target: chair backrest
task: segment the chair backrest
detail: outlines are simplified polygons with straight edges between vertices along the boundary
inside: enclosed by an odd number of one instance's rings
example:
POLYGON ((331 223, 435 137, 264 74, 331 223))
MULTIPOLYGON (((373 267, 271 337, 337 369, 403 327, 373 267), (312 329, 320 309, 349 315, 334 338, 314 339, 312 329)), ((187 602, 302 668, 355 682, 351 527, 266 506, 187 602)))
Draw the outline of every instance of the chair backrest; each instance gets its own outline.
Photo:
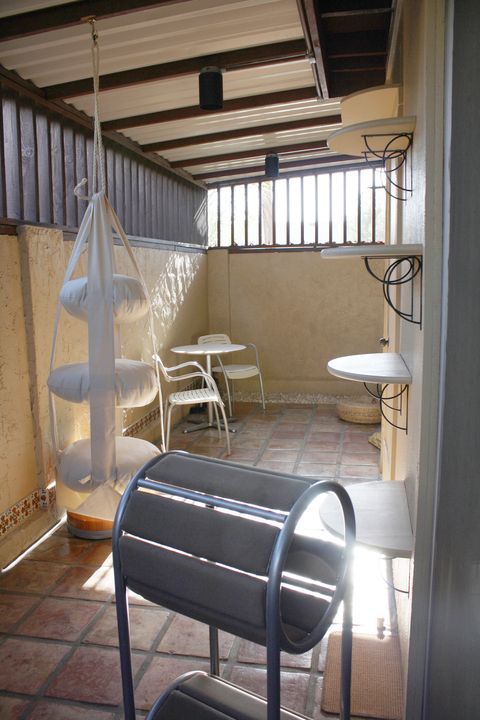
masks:
POLYGON ((231 341, 228 335, 220 333, 212 334, 204 335, 199 337, 197 343, 200 344, 213 343, 217 343, 230 344, 231 341))
POLYGON ((159 356, 157 352, 153 357, 154 360, 157 364, 163 377, 169 382, 171 382, 176 378, 174 378, 168 374, 166 367, 164 365, 162 360, 160 356, 159 356))

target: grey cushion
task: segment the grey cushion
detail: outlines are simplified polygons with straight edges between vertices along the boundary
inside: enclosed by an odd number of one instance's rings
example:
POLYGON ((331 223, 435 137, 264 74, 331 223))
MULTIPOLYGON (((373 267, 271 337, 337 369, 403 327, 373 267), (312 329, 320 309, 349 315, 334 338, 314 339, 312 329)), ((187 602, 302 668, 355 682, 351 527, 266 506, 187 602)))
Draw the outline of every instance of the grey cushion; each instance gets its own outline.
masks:
POLYGON ((205 457, 186 454, 169 453, 161 457, 158 462, 147 471, 148 478, 182 487, 186 487, 207 493, 283 511, 289 511, 295 502, 310 485, 304 478, 265 471, 228 462, 216 461, 205 457))

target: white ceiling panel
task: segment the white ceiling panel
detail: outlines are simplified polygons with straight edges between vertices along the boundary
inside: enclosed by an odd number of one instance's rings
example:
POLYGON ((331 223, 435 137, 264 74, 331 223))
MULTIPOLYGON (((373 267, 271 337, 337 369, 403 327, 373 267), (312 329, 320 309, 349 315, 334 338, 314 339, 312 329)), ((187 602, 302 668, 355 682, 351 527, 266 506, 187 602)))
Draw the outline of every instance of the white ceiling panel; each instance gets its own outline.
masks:
MULTIPOLYGON (((100 99, 101 117, 102 121, 126 117, 137 114, 140 107, 142 114, 180 107, 198 106, 198 75, 189 75, 182 77, 102 92, 100 99)), ((286 90, 299 87, 308 87, 314 84, 309 62, 301 61, 228 72, 223 75, 224 100, 286 90)), ((90 115, 93 113, 93 95, 72 98, 70 102, 78 109, 90 115)))
POLYGON ((20 13, 24 13, 65 4, 72 2, 78 2, 78 0, 0 0, 0 17, 6 17, 20 13))
POLYGON ((314 99, 309 101, 296 102, 266 107, 225 113, 205 113, 205 117, 178 121, 127 129, 121 132, 141 144, 173 139, 177 137, 187 137, 199 134, 212 133, 267 124, 334 114, 339 112, 339 101, 323 103, 314 99))
POLYGON ((192 158, 207 158, 212 155, 227 154, 252 149, 262 150, 307 142, 325 141, 328 136, 339 125, 333 125, 320 128, 301 129, 276 133, 260 133, 256 135, 252 134, 244 138, 176 149, 159 153, 170 162, 180 161, 192 158))
MULTIPOLYGON (((265 157, 264 152, 250 158, 211 163, 206 162, 205 164, 191 167, 186 164, 185 169, 196 173, 211 172, 221 170, 225 168, 232 169, 240 169, 263 164, 265 157)), ((310 152, 289 153, 284 155, 280 155, 280 163, 283 161, 288 162, 300 159, 324 158, 327 153, 320 151, 308 151, 310 152)))
MULTIPOLYGON (((101 54, 101 70, 103 74, 235 49, 288 40, 302 37, 302 31, 295 5, 291 0, 197 0, 190 1, 101 20, 97 24, 101 54)), ((90 27, 85 24, 0 43, 0 63, 41 87, 91 76, 90 27)))

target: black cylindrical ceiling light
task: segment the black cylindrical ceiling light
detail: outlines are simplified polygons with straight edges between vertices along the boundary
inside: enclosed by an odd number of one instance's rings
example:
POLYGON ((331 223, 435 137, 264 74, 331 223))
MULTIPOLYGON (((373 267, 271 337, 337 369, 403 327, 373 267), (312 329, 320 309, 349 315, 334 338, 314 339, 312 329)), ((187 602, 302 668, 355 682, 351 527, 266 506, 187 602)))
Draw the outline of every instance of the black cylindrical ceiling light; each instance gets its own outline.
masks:
POLYGON ((215 67, 205 67, 200 71, 199 78, 199 104, 201 109, 206 110, 219 110, 223 108, 223 81, 221 68, 215 67))
POLYGON ((277 154, 271 153, 273 154, 267 154, 265 158, 265 176, 271 178, 275 178, 279 176, 279 158, 277 154))

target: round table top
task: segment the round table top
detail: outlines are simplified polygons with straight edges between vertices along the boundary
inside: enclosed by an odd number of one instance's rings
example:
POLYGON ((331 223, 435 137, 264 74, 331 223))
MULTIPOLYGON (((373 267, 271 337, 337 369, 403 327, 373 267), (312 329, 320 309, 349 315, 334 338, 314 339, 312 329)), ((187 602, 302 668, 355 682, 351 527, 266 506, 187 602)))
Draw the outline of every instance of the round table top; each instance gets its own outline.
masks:
POLYGON ((223 343, 214 342, 216 343, 209 343, 197 344, 178 346, 171 348, 172 352, 180 354, 197 355, 209 355, 213 354, 218 355, 243 350, 247 347, 241 344, 223 343))
POLYGON ((412 380, 410 372, 401 354, 390 352, 374 353, 340 357, 330 360, 327 364, 328 371, 334 376, 350 380, 372 383, 397 384, 410 384, 412 380))
MULTIPOLYGON (((413 540, 411 524, 404 482, 400 481, 384 481, 380 480, 348 485, 346 489, 352 502, 355 514, 357 528, 356 535, 356 542, 360 545, 382 552, 386 557, 410 557, 413 549, 413 540)), ((319 509, 321 519, 325 525, 333 534, 343 537, 343 516, 339 504, 333 496, 327 495, 319 509)))

